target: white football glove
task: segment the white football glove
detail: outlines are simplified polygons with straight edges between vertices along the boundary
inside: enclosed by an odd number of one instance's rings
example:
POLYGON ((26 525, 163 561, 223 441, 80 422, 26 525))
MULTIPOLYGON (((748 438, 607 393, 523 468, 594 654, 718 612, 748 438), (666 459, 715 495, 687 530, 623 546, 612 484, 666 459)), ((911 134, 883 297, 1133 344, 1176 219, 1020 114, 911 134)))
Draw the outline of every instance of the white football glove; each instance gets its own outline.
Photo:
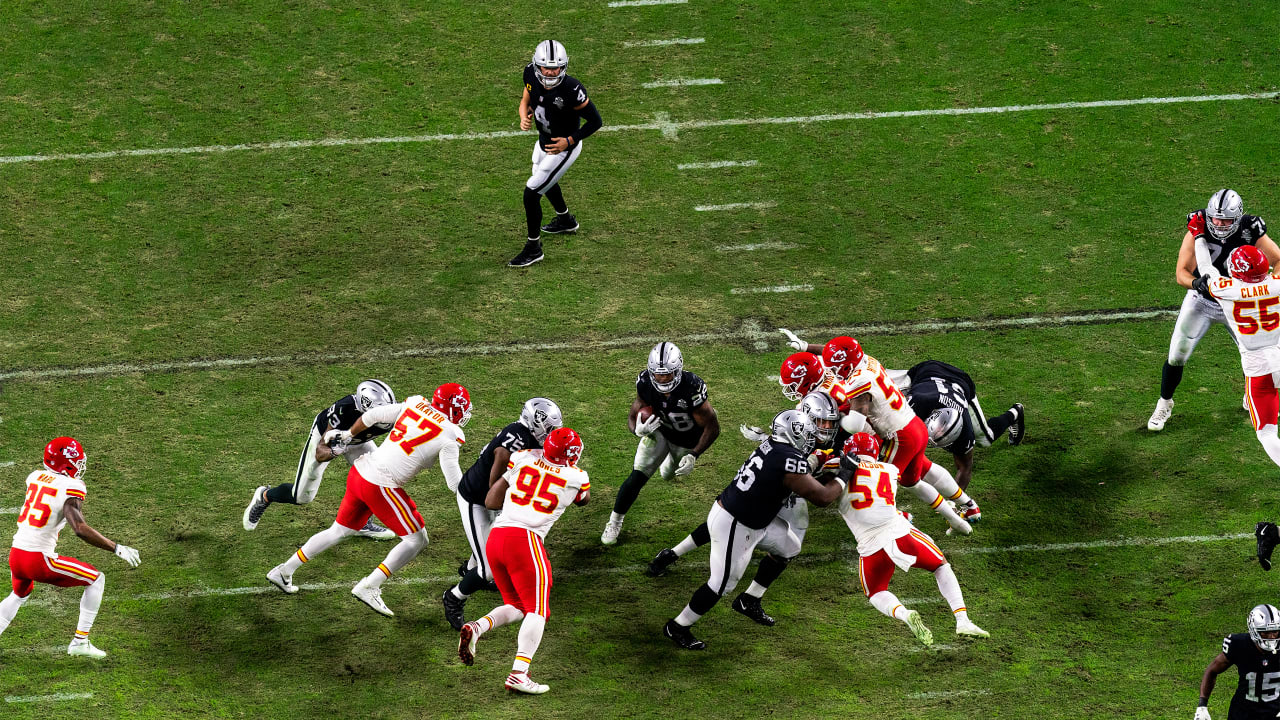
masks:
POLYGON ((643 439, 648 437, 658 430, 661 424, 660 416, 655 412, 650 416, 648 420, 641 422, 637 422, 635 432, 636 436, 643 439))
POLYGON ((1207 707, 1203 706, 1198 706, 1195 711, 1194 720, 1211 720, 1210 714, 1207 707))
POLYGON ((693 454, 689 454, 682 457, 674 474, 677 477, 686 475, 692 472, 697 459, 693 454))
POLYGON ((323 437, 324 444, 330 448, 331 452, 335 455, 341 455, 345 453, 353 439, 349 432, 344 430, 333 429, 326 432, 323 437))
POLYGON ((140 555, 137 549, 118 543, 117 543, 113 553, 132 567, 137 568, 140 564, 140 555))
POLYGON ((788 345, 797 351, 803 352, 807 350, 808 344, 788 329, 784 328, 779 328, 780 332, 784 334, 788 339, 788 345))
POLYGON ((765 432, 762 428, 742 424, 739 429, 744 438, 754 442, 761 442, 770 437, 769 433, 765 432))

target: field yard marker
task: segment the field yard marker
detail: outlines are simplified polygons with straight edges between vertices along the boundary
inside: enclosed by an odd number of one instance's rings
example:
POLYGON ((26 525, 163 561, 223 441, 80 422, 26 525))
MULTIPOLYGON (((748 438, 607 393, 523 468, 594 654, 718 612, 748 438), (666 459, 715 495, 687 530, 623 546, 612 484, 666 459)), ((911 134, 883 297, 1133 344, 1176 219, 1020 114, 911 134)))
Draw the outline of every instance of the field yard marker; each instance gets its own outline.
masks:
POLYGON ((716 205, 703 205, 695 206, 694 210, 699 212, 732 210, 743 209, 768 209, 776 206, 777 202, 749 202, 745 203, 735 203, 716 205))
POLYGON ((650 6, 663 5, 686 4, 688 0, 616 0, 608 3, 608 7, 614 8, 619 7, 627 7, 650 6))
POLYGON ((6 461, 4 462, 0 462, 0 468, 5 468, 10 467, 16 464, 15 461, 6 461))
POLYGON ((705 42, 705 38, 673 38, 675 39, 640 41, 627 41, 623 43, 623 47, 652 47, 676 45, 684 45, 701 44, 705 42))
POLYGON ((17 514, 21 511, 21 507, 11 507, 7 508, 0 508, 0 514, 17 514))
POLYGON ((915 700, 930 700, 990 694, 990 690, 984 689, 979 689, 975 690, 937 691, 920 692, 909 694, 905 697, 915 700))
POLYGON ((748 160, 746 161, 722 161, 680 164, 676 166, 678 170, 701 169, 715 169, 727 167, 753 167, 759 164, 757 160, 748 160))
POLYGON ((89 699, 93 697, 93 693, 57 693, 57 694, 34 696, 5 696, 5 703, 31 703, 89 699))
MULTIPOLYGON (((54 378, 119 376, 136 373, 200 370, 216 370, 286 364, 324 364, 370 362, 411 357, 416 358, 451 356, 464 357, 551 351, 596 351, 620 348, 649 347, 665 339, 691 345, 757 339, 759 330, 744 326, 738 330, 694 333, 676 337, 644 335, 556 342, 417 347, 356 352, 302 353, 291 355, 222 358, 146 363, 124 363, 66 368, 24 369, 0 372, 0 380, 41 380, 54 378)), ((1007 318, 969 320, 965 319, 841 326, 823 326, 795 330, 799 334, 814 337, 848 334, 856 337, 864 335, 907 335, 937 332, 974 331, 1060 327, 1077 325, 1143 321, 1175 317, 1180 308, 1169 308, 1090 311, 1072 314, 1049 314, 1007 318)), ((782 335, 777 335, 777 342, 782 345, 782 335)))
POLYGON ((798 247, 795 243, 773 242, 734 245, 720 245, 715 248, 717 252, 748 252, 764 250, 788 250, 798 247))
POLYGON ((678 139, 679 126, 670 119, 669 113, 665 112, 656 112, 654 115, 655 122, 660 130, 662 135, 666 139, 674 140, 678 139))
POLYGON ((646 89, 651 89, 669 87, 704 86, 724 84, 722 80, 718 78, 677 78, 675 79, 665 80, 643 83, 642 87, 646 89))
POLYGON ((787 285, 771 286, 748 288, 732 288, 729 293, 735 295, 751 294, 774 293, 803 292, 810 292, 815 288, 809 284, 797 284, 795 285, 787 285))

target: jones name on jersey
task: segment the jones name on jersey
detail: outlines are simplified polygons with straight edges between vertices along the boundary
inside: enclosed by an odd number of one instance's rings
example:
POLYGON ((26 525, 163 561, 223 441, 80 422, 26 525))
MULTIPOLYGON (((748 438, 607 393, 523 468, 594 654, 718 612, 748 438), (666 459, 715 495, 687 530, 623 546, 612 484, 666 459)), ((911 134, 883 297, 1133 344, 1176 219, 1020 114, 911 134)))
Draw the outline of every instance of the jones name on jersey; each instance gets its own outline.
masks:
POLYGON ((660 432, 667 441, 681 448, 695 448, 704 430, 694 421, 693 410, 706 402, 708 389, 705 382, 694 373, 686 371, 682 372, 680 383, 668 394, 662 393, 652 383, 649 373, 645 371, 638 376, 636 383, 638 397, 658 414, 661 420, 660 432))
MULTIPOLYGON (((347 395, 316 416, 313 427, 322 437, 329 430, 349 430, 356 420, 362 416, 362 412, 357 408, 355 395, 347 395)), ((392 428, 390 423, 381 423, 372 426, 353 438, 351 444, 357 444, 370 441, 387 433, 392 428)))
POLYGON ((509 485, 499 516, 492 527, 513 527, 526 529, 545 539, 548 530, 583 491, 591 489, 587 472, 575 467, 556 465, 545 460, 541 449, 518 452, 512 456, 512 465, 503 476, 509 485))
POLYGON ((494 461, 494 451, 499 447, 505 448, 512 456, 523 450, 541 449, 541 445, 527 426, 517 421, 511 423, 498 433, 483 449, 475 463, 467 469, 457 491, 464 499, 473 504, 484 505, 489 488, 489 481, 494 461))
POLYGON ((552 137, 567 137, 579 129, 581 117, 577 108, 587 101, 588 97, 584 87, 576 78, 566 75, 563 80, 551 89, 545 88, 536 77, 534 65, 530 62, 524 70, 523 79, 525 88, 530 94, 535 124, 538 130, 541 145, 550 144, 552 137))
MULTIPOLYGON (((1188 214, 1187 228, 1194 238, 1204 237, 1212 263, 1222 276, 1229 278, 1230 274, 1226 265, 1232 251, 1241 246, 1256 244, 1257 240, 1266 235, 1266 225, 1261 217, 1244 214, 1236 228, 1227 238, 1221 240, 1205 230, 1207 221, 1204 208, 1188 214)), ((1195 275, 1199 275, 1198 270, 1195 275)))

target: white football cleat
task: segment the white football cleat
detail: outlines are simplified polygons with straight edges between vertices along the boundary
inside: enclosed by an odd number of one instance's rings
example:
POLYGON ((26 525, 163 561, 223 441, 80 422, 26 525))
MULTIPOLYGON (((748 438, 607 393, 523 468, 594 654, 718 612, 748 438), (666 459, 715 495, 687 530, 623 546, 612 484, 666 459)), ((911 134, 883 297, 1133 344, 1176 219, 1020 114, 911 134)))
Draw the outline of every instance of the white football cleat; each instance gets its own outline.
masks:
POLYGON ((270 503, 265 497, 266 493, 269 489, 267 485, 256 488, 252 497, 251 501, 245 510, 242 517, 242 522, 243 528, 247 531, 251 531, 255 529, 259 522, 264 511, 270 503))
POLYGON ((376 612, 389 617, 393 617, 394 613, 386 606, 381 597, 381 589, 367 584, 367 579, 360 581, 351 591, 354 597, 367 605, 376 612))
POLYGON ((905 622, 915 637, 919 640, 926 646, 931 646, 933 642, 932 632, 925 626, 918 612, 913 610, 909 610, 905 622))
POLYGON ((616 544, 622 528, 623 520, 614 521, 611 519, 607 523, 601 536, 601 542, 605 545, 612 545, 616 544))
POLYGON ((989 632, 984 630, 969 620, 957 620, 956 634, 960 635, 985 638, 990 636, 989 632))
POLYGON ((1159 399, 1156 407, 1148 422, 1147 426, 1149 431, 1156 432, 1161 431, 1171 416, 1174 403, 1172 399, 1166 400, 1162 398, 1159 399))
POLYGON ((296 594, 299 589, 293 584, 291 575, 286 576, 284 573, 284 564, 273 567, 266 576, 269 581, 283 592, 287 594, 296 594))
POLYGON ((106 652, 93 646, 90 641, 86 640, 82 642, 73 641, 69 645, 67 651, 68 655, 73 656, 81 656, 96 659, 101 659, 106 657, 106 652))
POLYGON ((362 529, 358 530, 356 534, 359 536, 379 540, 388 540, 396 537, 395 532, 381 525, 370 518, 362 529))
POLYGON ((459 646, 459 658, 465 665, 470 666, 474 663, 477 642, 479 635, 477 631, 478 628, 474 622, 465 623, 460 631, 459 646))
POLYGON ((521 673, 513 672, 509 674, 504 686, 510 691, 528 694, 541 694, 546 693, 549 689, 549 685, 536 683, 531 679, 527 673, 521 673))

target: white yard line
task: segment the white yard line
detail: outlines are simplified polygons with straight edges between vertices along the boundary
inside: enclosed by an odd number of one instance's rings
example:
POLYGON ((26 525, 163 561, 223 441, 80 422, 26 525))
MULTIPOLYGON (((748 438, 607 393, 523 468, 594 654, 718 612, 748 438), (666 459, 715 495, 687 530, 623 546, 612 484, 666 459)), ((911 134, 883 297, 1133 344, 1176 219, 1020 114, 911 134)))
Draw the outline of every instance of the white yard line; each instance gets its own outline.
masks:
POLYGON ((775 242, 763 242, 759 243, 732 245, 720 245, 715 248, 717 252, 749 252, 765 250, 788 250, 798 247, 795 243, 775 242))
POLYGON ((6 468, 15 465, 15 461, 7 461, 3 462, 0 462, 0 468, 6 468))
POLYGON ((745 203, 735 203, 715 205, 703 205, 695 206, 694 210, 699 212, 732 210, 743 209, 768 209, 776 206, 777 202, 749 202, 745 203))
POLYGON ((984 695, 990 694, 990 690, 986 689, 974 689, 972 690, 938 691, 921 692, 908 694, 906 698, 915 700, 932 700, 984 695))
MULTIPOLYGON (((1067 109, 1080 109, 1142 105, 1240 101, 1278 98, 1280 91, 1262 93, 1146 98, 970 108, 948 108, 881 112, 839 113, 805 116, 740 118, 624 125, 606 125, 596 132, 660 131, 665 135, 676 131, 735 126, 804 124, 876 119, 933 116, 991 114, 1067 109)), ((486 140, 536 135, 533 131, 494 131, 490 132, 354 138, 335 138, 244 143, 240 144, 112 150, 95 152, 57 153, 8 156, 0 156, 0 164, 7 164, 73 160, 78 161, 129 157, 297 149, 385 144, 424 143, 463 140, 486 140)))
POLYGON ((58 693, 56 694, 33 696, 5 696, 5 703, 32 703, 53 702, 89 699, 93 697, 93 693, 58 693))
POLYGON ((629 7, 652 6, 663 5, 686 4, 688 0, 616 0, 608 3, 608 7, 612 8, 623 7, 629 7))
POLYGON ((793 285, 788 285, 770 286, 747 288, 732 288, 729 293, 733 295, 753 294, 776 293, 803 292, 810 292, 814 289, 812 285, 808 284, 797 284, 793 285))
POLYGON ((642 84, 642 88, 649 89, 672 87, 701 86, 718 85, 724 84, 722 80, 718 78, 673 78, 675 79, 647 82, 642 84))
POLYGON ((7 508, 0 508, 0 514, 16 514, 21 511, 21 507, 11 507, 7 508))
MULTIPOLYGON (((596 340, 580 340, 542 343, 484 344, 326 353, 302 353, 290 355, 157 362, 153 363, 120 363, 95 366, 14 370, 0 372, 0 380, 40 380, 56 378, 118 376, 136 373, 200 370, 216 370, 286 364, 368 363, 409 357, 482 356, 551 351, 595 351, 629 347, 647 347, 664 340, 690 345, 759 339, 759 329, 745 324, 738 330, 689 334, 677 337, 645 335, 596 340)), ((970 320, 950 320, 846 326, 823 326, 795 330, 799 335, 813 338, 832 337, 836 335, 906 335, 938 332, 981 331, 1016 328, 1038 328, 1171 318, 1177 315, 1178 308, 1083 312, 1067 315, 1039 315, 1009 318, 970 320)), ((775 342, 782 347, 783 339, 779 333, 775 342)))
POLYGON ((746 161, 720 161, 682 164, 677 165, 677 170, 704 169, 715 169, 729 167, 753 167, 758 165, 758 160, 748 160, 746 161))
POLYGON ((655 47, 677 45, 686 45, 701 44, 705 42, 705 38, 674 38, 674 39, 639 41, 627 41, 623 43, 623 47, 655 47))

